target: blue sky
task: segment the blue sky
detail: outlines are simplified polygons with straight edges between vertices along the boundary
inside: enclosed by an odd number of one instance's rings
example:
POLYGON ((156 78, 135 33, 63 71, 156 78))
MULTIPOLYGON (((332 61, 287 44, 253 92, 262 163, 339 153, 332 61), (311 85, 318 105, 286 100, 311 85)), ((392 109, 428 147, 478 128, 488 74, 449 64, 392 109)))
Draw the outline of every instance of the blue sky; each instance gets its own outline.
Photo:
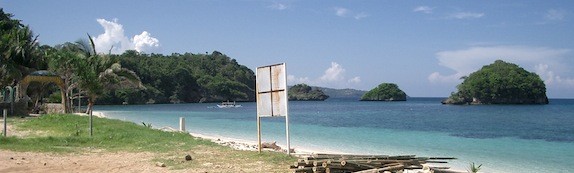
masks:
POLYGON ((120 53, 129 48, 148 53, 203 53, 218 50, 252 69, 260 66, 282 62, 286 62, 289 84, 301 83, 336 88, 351 88, 368 90, 383 82, 397 83, 409 96, 447 97, 460 82, 459 78, 499 59, 518 64, 527 70, 539 74, 547 86, 547 94, 552 98, 574 98, 574 1, 376 1, 372 0, 350 1, 311 1, 287 0, 265 1, 261 0, 239 1, 181 1, 177 0, 157 1, 80 1, 56 0, 12 1, 0 0, 0 6, 33 29, 42 44, 54 45, 85 38, 87 33, 93 36, 100 52, 108 52, 113 45, 112 53, 120 53))

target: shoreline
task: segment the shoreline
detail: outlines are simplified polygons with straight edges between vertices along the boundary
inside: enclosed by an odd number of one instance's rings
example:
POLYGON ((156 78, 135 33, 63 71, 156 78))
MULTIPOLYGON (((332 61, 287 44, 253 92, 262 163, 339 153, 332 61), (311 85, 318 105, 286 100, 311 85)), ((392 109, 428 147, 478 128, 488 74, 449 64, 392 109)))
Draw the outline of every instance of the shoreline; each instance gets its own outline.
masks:
MULTIPOLYGON (((258 151, 257 147, 258 143, 257 141, 254 141, 237 138, 228 137, 212 135, 205 134, 203 133, 191 132, 188 130, 184 131, 189 134, 193 137, 200 138, 208 140, 223 146, 228 146, 237 150, 258 151)), ((345 153, 333 151, 321 151, 315 150, 308 148, 298 148, 290 147, 295 151, 291 154, 300 155, 307 155, 319 153, 330 154, 336 153, 339 154, 348 154, 350 153, 345 153)), ((280 144, 275 144, 282 149, 278 151, 267 148, 262 148, 262 150, 269 151, 281 152, 286 153, 287 146, 280 144)), ((103 112, 97 111, 92 111, 92 115, 101 118, 109 118, 103 112)), ((157 129, 167 131, 179 132, 180 131, 176 128, 168 126, 164 126, 166 127, 156 128, 157 129)), ((89 115, 85 113, 73 113, 76 115, 85 116, 89 115)), ((277 142, 275 141, 262 141, 262 143, 269 142, 277 142)))
MULTIPOLYGON (((208 140, 217 144, 223 146, 229 147, 235 150, 251 151, 258 152, 258 142, 256 141, 243 139, 203 133, 193 132, 186 130, 185 133, 188 133, 191 137, 203 139, 208 140)), ((337 151, 326 150, 297 147, 291 146, 292 151, 291 154, 296 157, 301 158, 315 154, 354 154, 337 151)), ((287 154, 286 145, 280 144, 275 143, 277 141, 262 141, 262 143, 274 143, 281 148, 280 150, 276 150, 269 148, 262 148, 262 151, 278 152, 287 154)), ((436 166, 446 166, 451 168, 451 171, 463 172, 467 172, 462 165, 456 165, 449 162, 448 165, 426 164, 423 165, 436 166)), ((160 127, 154 129, 164 130, 162 131, 180 132, 178 129, 170 126, 160 127)), ((109 118, 102 112, 97 111, 93 111, 91 115, 101 118, 109 118)), ((416 169, 412 170, 405 170, 406 173, 417 173, 424 170, 420 169, 416 169)), ((74 113, 81 116, 87 116, 87 114, 83 113, 74 113)))

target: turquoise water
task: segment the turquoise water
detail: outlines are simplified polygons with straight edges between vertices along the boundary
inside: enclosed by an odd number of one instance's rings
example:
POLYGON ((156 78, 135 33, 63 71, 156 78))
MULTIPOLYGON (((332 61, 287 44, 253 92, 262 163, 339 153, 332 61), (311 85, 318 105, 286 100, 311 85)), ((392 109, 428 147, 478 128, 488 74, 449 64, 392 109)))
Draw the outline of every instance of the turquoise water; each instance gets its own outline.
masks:
MULTIPOLYGON (((438 98, 413 98, 406 102, 361 102, 353 100, 340 100, 332 99, 322 102, 290 102, 290 124, 291 146, 295 148, 302 148, 325 152, 336 152, 362 154, 386 154, 390 155, 411 154, 422 156, 458 157, 448 165, 463 170, 472 162, 483 164, 483 172, 569 172, 568 167, 574 157, 574 100, 552 100, 550 105, 495 105, 463 106, 441 105, 438 98)), ((100 111, 112 118, 139 123, 143 122, 150 123, 157 128, 168 126, 178 128, 179 117, 186 117, 187 131, 209 135, 256 141, 256 112, 255 103, 241 103, 243 108, 225 109, 213 108, 216 104, 185 104, 97 106, 95 111, 100 111)), ((285 146, 285 118, 264 118, 262 124, 262 141, 275 141, 285 146)))

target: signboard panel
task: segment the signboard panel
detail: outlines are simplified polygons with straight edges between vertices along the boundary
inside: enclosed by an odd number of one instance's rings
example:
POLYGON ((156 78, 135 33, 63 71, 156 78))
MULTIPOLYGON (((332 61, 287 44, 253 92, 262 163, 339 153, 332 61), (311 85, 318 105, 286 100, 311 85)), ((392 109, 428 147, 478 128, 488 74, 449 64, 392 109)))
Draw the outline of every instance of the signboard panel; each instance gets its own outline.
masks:
POLYGON ((286 84, 285 63, 280 64, 265 66, 257 68, 257 75, 256 79, 257 83, 256 90, 257 88, 257 111, 259 117, 280 116, 287 116, 287 88, 286 84))

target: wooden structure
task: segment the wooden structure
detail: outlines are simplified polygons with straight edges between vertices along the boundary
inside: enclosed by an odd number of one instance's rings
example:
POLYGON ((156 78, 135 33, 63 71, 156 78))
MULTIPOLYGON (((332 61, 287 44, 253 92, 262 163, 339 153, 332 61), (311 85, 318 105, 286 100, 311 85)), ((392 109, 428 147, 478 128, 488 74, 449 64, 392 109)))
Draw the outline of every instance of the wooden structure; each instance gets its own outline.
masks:
MULTIPOLYGON (((422 169, 426 167, 422 166, 429 163, 434 164, 448 163, 445 160, 457 159, 456 158, 442 157, 415 157, 415 155, 398 156, 376 155, 346 155, 324 154, 313 154, 313 155, 302 158, 289 167, 297 173, 345 173, 349 172, 366 173, 400 172, 404 170, 422 169)), ((428 169, 438 173, 442 172, 455 173, 456 171, 449 170, 449 167, 443 167, 427 166, 428 169)))
POLYGON ((19 85, 17 95, 18 95, 18 99, 23 99, 25 100, 30 98, 27 95, 27 89, 30 83, 33 82, 39 82, 45 84, 49 83, 53 83, 59 87, 60 88, 62 101, 61 102, 62 106, 64 109, 62 113, 63 113, 67 110, 65 110, 67 102, 66 101, 66 91, 64 81, 61 77, 55 74, 48 71, 42 70, 41 71, 37 71, 33 72, 28 75, 22 80, 21 81, 19 85))

